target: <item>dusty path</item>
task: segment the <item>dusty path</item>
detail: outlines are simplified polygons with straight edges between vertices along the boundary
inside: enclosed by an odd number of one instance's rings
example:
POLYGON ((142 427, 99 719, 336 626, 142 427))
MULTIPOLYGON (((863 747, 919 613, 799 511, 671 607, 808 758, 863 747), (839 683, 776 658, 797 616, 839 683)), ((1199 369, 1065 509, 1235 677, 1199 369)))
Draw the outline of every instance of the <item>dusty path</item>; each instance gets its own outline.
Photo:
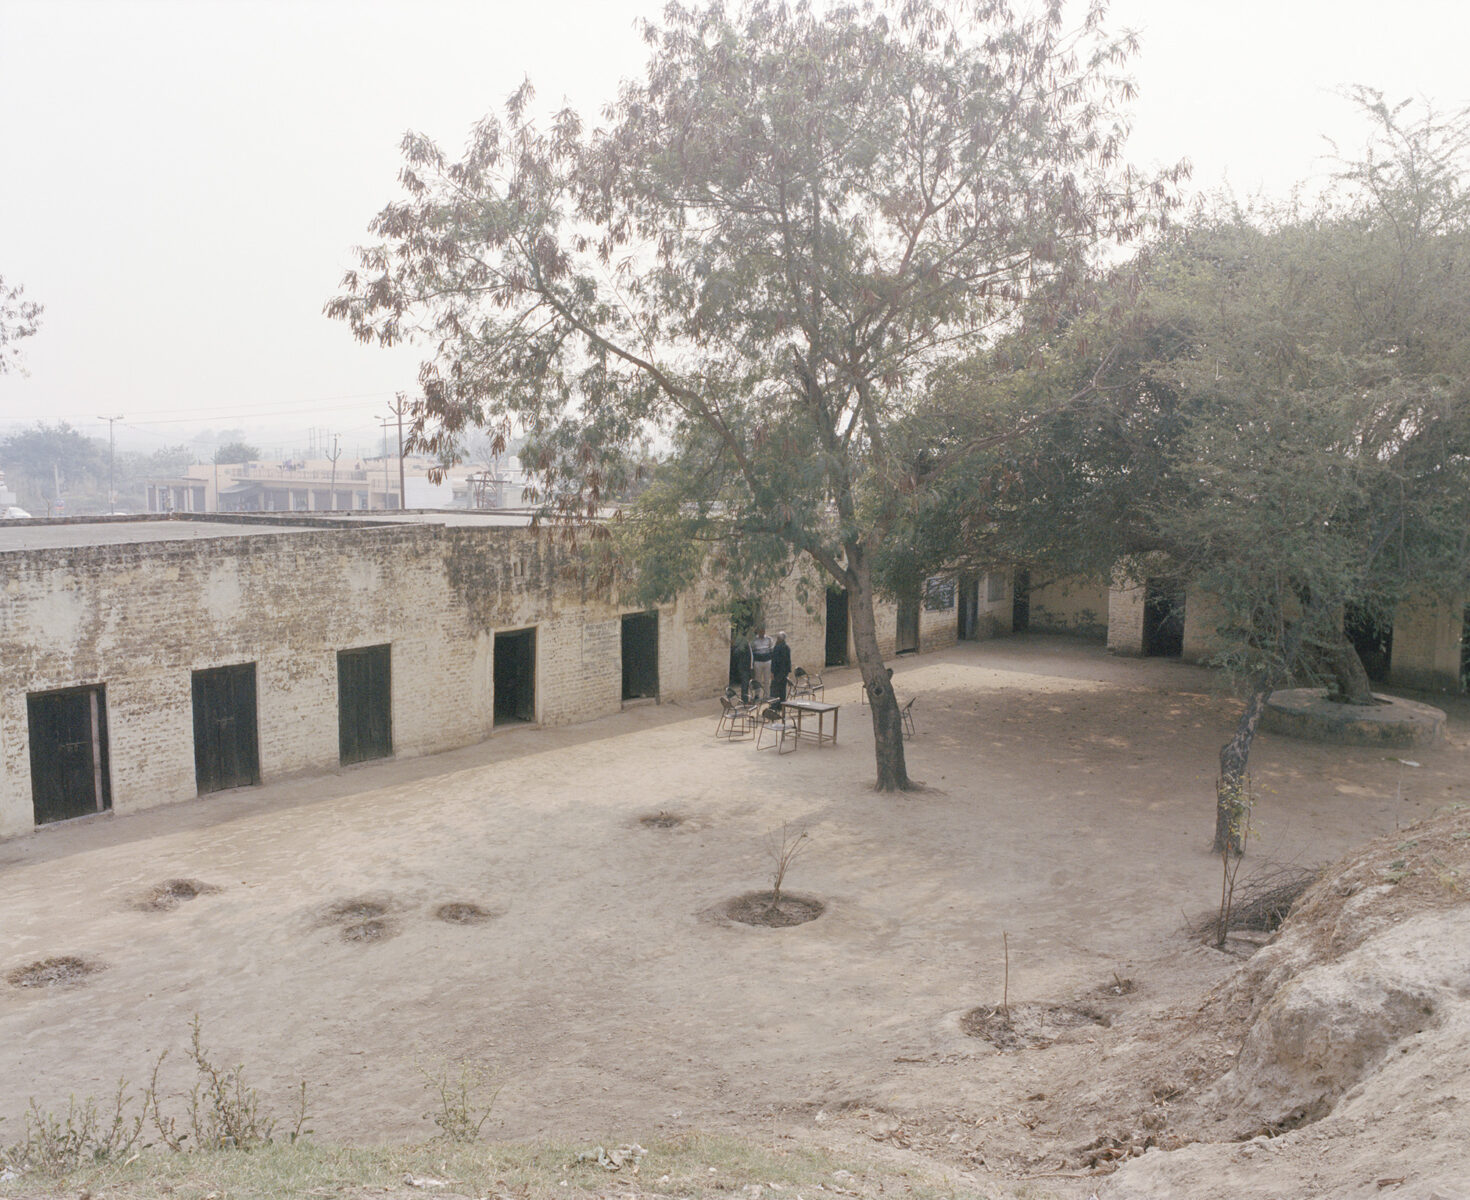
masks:
MULTIPOLYGON (((856 1122, 873 1138, 913 1121, 957 1146, 1097 1055, 1085 1028, 1044 1053, 1002 1055, 958 1030, 960 1012, 1001 1000, 1002 931, 1010 938, 1010 1000, 1072 1000, 1119 976, 1140 981, 1131 1008, 1149 1012, 1220 976, 1230 963, 1180 937, 1181 915, 1209 907, 1219 865, 1206 854, 1215 756, 1235 710, 1210 673, 1171 662, 1120 660, 1072 641, 1023 636, 901 661, 894 681, 901 697, 919 696, 909 769, 931 789, 906 798, 873 794, 871 730, 852 671, 829 674, 829 698, 843 702, 840 747, 781 756, 714 740, 715 703, 641 708, 573 730, 519 731, 465 752, 283 783, 123 818, 68 825, 0 845, 0 974, 37 959, 75 954, 107 967, 74 987, 0 988, 0 1114, 14 1130, 29 1095, 50 1106, 145 1075, 160 1050, 183 1047, 192 1014, 202 1016, 207 1041, 283 1105, 295 1080, 308 1079, 318 1137, 354 1140, 409 1140, 432 1134, 420 1068, 458 1059, 484 1063, 509 1076, 487 1134, 637 1137, 692 1126, 769 1132, 795 1123, 856 1122), (723 900, 770 883, 765 841, 785 823, 811 833, 787 886, 829 905, 819 921, 779 932, 727 924, 710 914, 723 900), (382 905, 387 937, 349 942, 324 914, 353 899, 382 905), (170 878, 193 878, 220 889, 164 911, 140 911, 136 902, 170 878), (434 917, 444 902, 473 903, 496 915, 482 924, 451 925, 434 917), (665 810, 684 819, 675 828, 647 828, 638 818, 665 810)), ((1406 769, 1381 751, 1328 749, 1262 736, 1254 763, 1262 856, 1312 865, 1454 799, 1470 799, 1470 721, 1455 703, 1449 742, 1406 769)))

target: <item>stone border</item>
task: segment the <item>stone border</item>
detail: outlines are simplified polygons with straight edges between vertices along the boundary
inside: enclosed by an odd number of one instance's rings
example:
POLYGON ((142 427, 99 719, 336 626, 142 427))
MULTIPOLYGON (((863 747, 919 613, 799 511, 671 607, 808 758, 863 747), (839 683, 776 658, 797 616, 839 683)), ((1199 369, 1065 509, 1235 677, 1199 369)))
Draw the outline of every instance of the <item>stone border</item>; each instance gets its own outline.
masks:
POLYGON ((1269 697, 1261 725, 1264 730, 1306 740, 1336 744, 1396 747, 1403 748, 1433 745, 1441 739, 1446 719, 1444 711, 1425 704, 1375 693, 1378 704, 1371 706, 1346 705, 1325 700, 1325 689, 1296 688, 1277 691, 1269 697))

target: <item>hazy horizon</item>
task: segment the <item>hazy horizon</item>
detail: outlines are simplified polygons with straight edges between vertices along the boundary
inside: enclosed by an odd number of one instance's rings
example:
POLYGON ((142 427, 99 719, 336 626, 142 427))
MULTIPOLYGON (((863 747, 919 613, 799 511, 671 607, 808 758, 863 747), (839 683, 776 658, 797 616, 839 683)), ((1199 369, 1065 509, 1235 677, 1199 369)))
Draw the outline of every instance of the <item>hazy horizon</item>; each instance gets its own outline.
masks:
MULTIPOLYGON (((0 98, 13 116, 0 135, 8 186, 0 189, 0 275, 46 307, 42 332, 22 345, 29 376, 0 376, 0 427, 66 420, 89 436, 107 437, 106 416, 117 416, 118 443, 144 449, 188 442, 203 427, 277 436, 288 452, 313 429, 339 435, 348 454, 382 443, 378 425, 395 393, 415 389, 418 355, 412 347, 388 352, 356 344, 345 326, 320 314, 375 212, 397 194, 398 142, 407 129, 423 130, 456 152, 473 124, 529 75, 546 109, 566 101, 589 115, 646 59, 634 19, 658 14, 658 0, 552 0, 532 14, 519 4, 329 0, 292 4, 256 0, 0 0, 0 98)), ((1223 10, 1160 0, 1114 0, 1109 26, 1139 29, 1143 45, 1132 69, 1140 90, 1127 157, 1145 168, 1191 158, 1195 187, 1282 196, 1295 181, 1324 177, 1324 132, 1355 148, 1368 131, 1338 91, 1357 82, 1384 89, 1390 99, 1426 96, 1445 112, 1470 103, 1461 57, 1470 36, 1470 6, 1439 0, 1406 0, 1389 10, 1365 3, 1243 1, 1223 10)))

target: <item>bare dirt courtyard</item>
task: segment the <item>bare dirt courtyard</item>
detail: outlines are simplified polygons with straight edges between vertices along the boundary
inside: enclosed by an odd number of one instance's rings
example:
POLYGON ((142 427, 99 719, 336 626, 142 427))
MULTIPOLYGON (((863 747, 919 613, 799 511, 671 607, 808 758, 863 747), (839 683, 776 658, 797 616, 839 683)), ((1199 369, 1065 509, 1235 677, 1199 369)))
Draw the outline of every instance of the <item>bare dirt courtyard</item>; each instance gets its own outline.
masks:
MULTIPOLYGON (((1091 644, 1018 636, 899 661, 894 682, 901 700, 917 698, 908 769, 928 790, 898 797, 873 792, 872 730, 854 671, 828 672, 828 699, 842 703, 839 746, 781 755, 714 738, 715 701, 642 706, 579 728, 513 731, 467 751, 282 782, 134 815, 58 826, 0 845, 0 1112, 15 1132, 30 1096, 49 1107, 146 1077, 161 1050, 183 1048, 196 1013, 210 1045, 283 1109, 305 1078, 317 1137, 355 1143, 430 1137, 423 1072, 450 1063, 482 1063, 507 1080, 485 1133, 494 1137, 584 1136, 631 1140, 694 1128, 771 1138, 858 1139, 888 1155, 921 1155, 997 1193, 1088 1197, 1099 1151, 1141 1135, 1149 1122, 1116 1096, 1169 1094, 1226 1067, 1239 1039, 1201 1029, 1171 1049, 1163 1044, 1242 960, 1203 946, 1183 928, 1218 898, 1220 862, 1208 855, 1216 756, 1237 711, 1219 676, 1171 661, 1114 659, 1091 644), (818 920, 782 930, 739 925, 722 916, 725 901, 771 885, 767 842, 784 827, 810 836, 785 885, 826 905, 818 920), (1074 1016, 1037 1047, 1002 1050, 965 1032, 964 1014, 1002 1001, 1009 946, 1009 1005, 1070 1005, 1074 1016), (28 987, 2 981, 24 965, 69 956, 97 969, 81 978, 28 987)), ((1258 832, 1247 861, 1318 865, 1470 797, 1470 713, 1452 700, 1446 743, 1399 760, 1394 751, 1319 746, 1261 735, 1253 760, 1258 832)))

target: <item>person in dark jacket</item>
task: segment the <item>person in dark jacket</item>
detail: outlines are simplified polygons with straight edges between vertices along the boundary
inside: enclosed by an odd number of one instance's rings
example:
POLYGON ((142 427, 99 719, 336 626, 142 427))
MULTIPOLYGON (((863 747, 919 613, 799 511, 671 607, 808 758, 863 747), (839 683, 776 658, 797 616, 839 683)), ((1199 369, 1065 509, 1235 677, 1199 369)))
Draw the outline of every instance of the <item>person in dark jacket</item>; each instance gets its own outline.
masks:
POLYGON ((739 686, 742 704, 748 702, 753 673, 751 647, 748 635, 744 632, 740 632, 732 637, 730 659, 729 686, 739 686))
POLYGON ((788 681, 792 668, 792 658, 790 649, 786 639, 786 633, 782 631, 777 633, 771 656, 772 697, 777 700, 784 701, 787 695, 788 681))

